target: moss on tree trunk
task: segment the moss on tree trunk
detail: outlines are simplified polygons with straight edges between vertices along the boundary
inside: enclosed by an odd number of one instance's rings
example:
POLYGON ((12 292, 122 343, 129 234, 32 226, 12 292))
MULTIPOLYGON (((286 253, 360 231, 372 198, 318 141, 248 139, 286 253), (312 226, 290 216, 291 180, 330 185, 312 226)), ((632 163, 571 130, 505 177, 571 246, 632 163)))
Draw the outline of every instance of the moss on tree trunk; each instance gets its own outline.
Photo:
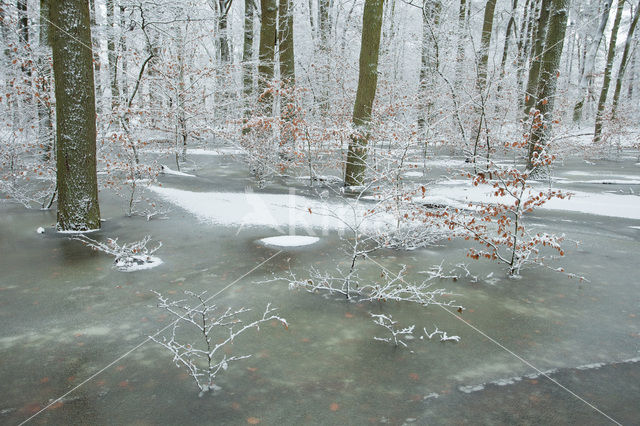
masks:
POLYGON ((96 169, 96 118, 94 80, 91 43, 90 13, 87 0, 58 0, 51 3, 51 29, 55 86, 57 129, 57 172, 58 200, 57 229, 63 230, 83 231, 100 228, 100 217, 96 169))
POLYGON ((356 131, 351 137, 351 141, 348 150, 345 178, 345 186, 363 185, 365 177, 369 126, 371 119, 373 104, 377 87, 379 52, 384 0, 366 0, 364 6, 362 38, 359 62, 359 79, 353 115, 353 123, 356 131))

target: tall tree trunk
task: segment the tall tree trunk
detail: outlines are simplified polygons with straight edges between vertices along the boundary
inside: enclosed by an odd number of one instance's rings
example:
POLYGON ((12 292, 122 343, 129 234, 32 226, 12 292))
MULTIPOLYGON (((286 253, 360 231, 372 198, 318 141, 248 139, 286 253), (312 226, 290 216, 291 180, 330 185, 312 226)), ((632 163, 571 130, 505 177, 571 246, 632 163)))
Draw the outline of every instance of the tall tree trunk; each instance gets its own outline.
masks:
POLYGON ((40 94, 37 105, 38 119, 38 142, 43 148, 47 160, 51 158, 54 147, 54 139, 52 121, 52 111, 50 97, 50 73, 49 65, 50 49, 49 0, 40 0, 40 15, 39 36, 40 52, 38 56, 38 69, 41 75, 39 76, 40 90, 40 94))
POLYGON ((295 85, 295 68, 293 11, 292 6, 292 0, 279 0, 278 36, 280 76, 286 93, 281 98, 281 117, 284 122, 281 128, 281 146, 292 144, 295 136, 291 123, 295 116, 295 110, 294 99, 290 92, 295 85))
POLYGON ((293 13, 291 0, 279 0, 279 12, 278 25, 279 29, 278 33, 280 74, 283 81, 287 85, 291 86, 295 85, 295 67, 293 13))
POLYGON ((626 40, 622 59, 619 68, 616 79, 616 84, 611 113, 612 119, 615 119, 624 77, 626 70, 629 56, 633 42, 634 33, 640 16, 640 1, 639 1, 629 28, 626 40))
POLYGON ((176 117, 177 121, 176 132, 176 138, 177 146, 176 152, 181 151, 180 160, 185 163, 187 155, 187 142, 188 136, 186 110, 186 90, 185 67, 186 69, 185 58, 186 53, 185 46, 185 37, 180 22, 176 26, 176 47, 178 67, 178 82, 176 96, 176 117))
POLYGON ((315 38, 316 32, 317 31, 316 26, 314 19, 313 6, 313 0, 308 0, 308 4, 309 18, 311 31, 312 39, 315 38))
POLYGON ((524 120, 526 121, 529 117, 531 110, 536 104, 538 100, 538 89, 544 53, 545 41, 548 37, 547 31, 551 24, 549 20, 552 0, 542 0, 537 26, 535 41, 533 47, 532 60, 529 72, 527 87, 525 94, 524 107, 524 120))
POLYGON ((477 88, 481 94, 486 88, 487 83, 488 69, 489 51, 493 29, 494 13, 497 0, 487 0, 485 7, 482 32, 481 38, 480 55, 478 66, 477 88))
POLYGON ((633 100, 634 93, 637 70, 637 58, 638 54, 637 41, 638 43, 637 36, 637 32, 636 34, 635 47, 632 55, 631 64, 631 72, 629 78, 627 97, 629 100, 633 100))
POLYGON ((318 18, 320 34, 321 45, 321 49, 325 51, 325 52, 329 50, 330 46, 329 47, 331 31, 330 6, 330 0, 318 0, 318 18))
POLYGON ((419 117, 417 122, 419 131, 421 134, 425 132, 429 125, 429 118, 433 105, 434 94, 431 90, 435 85, 435 77, 437 74, 437 65, 436 57, 437 41, 435 33, 439 25, 442 5, 440 0, 423 0, 422 25, 423 29, 422 40, 422 47, 419 88, 420 106, 418 113, 419 117))
POLYGON ((379 54, 384 0, 365 0, 363 19, 361 47, 359 62, 359 79, 353 115, 353 123, 356 131, 351 137, 351 141, 348 150, 345 177, 345 186, 363 185, 365 179, 368 135, 377 86, 379 54))
MULTIPOLYGON (((20 45, 23 49, 27 49, 29 45, 29 31, 28 8, 28 4, 27 0, 17 0, 18 22, 18 36, 20 45)), ((29 78, 29 85, 32 74, 31 66, 25 64, 22 68, 23 73, 29 78)))
POLYGON ((90 16, 93 39, 92 42, 93 54, 94 76, 95 81, 96 105, 97 114, 101 116, 102 110, 102 102, 103 98, 102 93, 101 75, 100 48, 100 41, 97 36, 98 33, 94 30, 97 26, 98 5, 96 0, 89 0, 90 6, 90 16))
POLYGON ((28 13, 28 4, 27 0, 17 0, 18 22, 18 35, 20 43, 23 47, 27 46, 29 43, 29 36, 28 13))
POLYGON ((218 39, 219 57, 222 64, 226 64, 230 62, 231 59, 230 54, 230 41, 228 31, 228 14, 231 4, 231 0, 218 0, 219 4, 218 35, 218 39))
MULTIPOLYGON (((518 43, 518 52, 516 78, 518 85, 518 94, 522 97, 519 99, 524 99, 523 93, 524 81, 523 75, 532 53, 531 45, 536 40, 533 40, 534 36, 537 32, 537 20, 539 13, 539 8, 541 4, 541 0, 532 0, 525 5, 525 9, 523 15, 523 20, 520 37, 518 43)), ((522 102, 521 107, 524 107, 524 102, 522 102)))
POLYGON ((119 38, 119 57, 121 73, 120 74, 121 79, 118 85, 120 88, 120 100, 118 100, 118 105, 122 104, 126 104, 128 96, 127 73, 128 66, 126 57, 127 51, 127 44, 125 36, 126 26, 126 8, 121 4, 119 7, 120 27, 119 29, 120 33, 119 38))
POLYGON ((508 55, 509 48, 509 44, 511 37, 515 24, 515 17, 517 9, 518 4, 518 0, 512 0, 512 9, 510 18, 508 22, 505 37, 505 41, 504 45, 502 58, 501 63, 501 78, 503 78, 505 74, 505 68, 508 55))
POLYGON ((117 108, 120 94, 119 93, 118 75, 117 73, 118 61, 115 42, 115 21, 114 17, 115 9, 114 0, 106 0, 107 24, 107 40, 108 60, 109 78, 111 90, 111 108, 113 113, 117 108))
POLYGON ((94 83, 91 42, 90 13, 87 0, 55 0, 51 5, 53 63, 55 83, 57 130, 57 175, 58 197, 57 230, 66 231, 85 231, 100 228, 100 219, 96 167, 96 135, 94 83))
POLYGON ((259 77, 258 87, 264 114, 269 115, 272 113, 273 104, 273 96, 266 92, 274 76, 274 71, 275 49, 277 34, 277 13, 278 7, 277 0, 261 0, 261 18, 258 73, 259 77))
MULTIPOLYGON (((245 106, 245 119, 249 117, 250 113, 251 97, 252 97, 254 80, 253 72, 254 68, 253 61, 254 22, 254 17, 255 13, 254 8, 254 0, 245 0, 244 25, 243 50, 243 90, 245 106)), ((243 127, 243 132, 245 135, 248 131, 248 129, 243 127)))
POLYGON ((579 98, 574 107, 573 116, 573 122, 577 123, 581 121, 584 104, 587 96, 588 89, 592 81, 597 54, 600 46, 609 17, 612 4, 612 0, 604 0, 603 8, 600 23, 598 29, 586 55, 579 86, 579 98))
POLYGON ((595 122, 594 135, 594 142, 600 142, 604 117, 605 107, 611 80, 612 69, 614 63, 618 32, 625 3, 625 0, 618 0, 618 4, 615 19, 611 33, 604 76, 603 84, 599 98, 595 122))
POLYGON ((466 26, 466 17, 467 7, 466 0, 460 0, 458 19, 457 38, 458 36, 457 45, 455 88, 459 89, 462 85, 465 54, 466 26))
POLYGON ((536 108, 539 112, 538 117, 539 121, 532 132, 529 147, 529 152, 527 164, 527 169, 533 171, 537 166, 536 161, 539 154, 547 144, 551 131, 557 84, 559 76, 560 64, 563 50, 567 24, 568 11, 567 11, 569 0, 552 0, 552 9, 549 20, 544 44, 545 48, 542 58, 540 73, 536 93, 536 108))
POLYGON ((321 110, 325 113, 328 111, 330 103, 330 96, 331 90, 329 86, 330 81, 330 59, 329 55, 331 50, 331 32, 332 28, 330 10, 330 0, 318 0, 318 15, 319 47, 320 59, 319 74, 320 86, 318 90, 319 94, 319 99, 321 110))

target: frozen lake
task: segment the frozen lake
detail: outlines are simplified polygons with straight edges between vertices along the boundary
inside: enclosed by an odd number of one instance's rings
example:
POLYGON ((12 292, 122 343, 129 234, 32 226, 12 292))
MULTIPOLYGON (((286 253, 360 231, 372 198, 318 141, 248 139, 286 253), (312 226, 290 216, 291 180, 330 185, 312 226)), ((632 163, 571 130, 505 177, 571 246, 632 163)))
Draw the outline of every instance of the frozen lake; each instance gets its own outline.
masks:
MULTIPOLYGON (((466 309, 460 316, 454 309, 435 306, 424 308, 402 304, 360 304, 289 289, 284 281, 258 284, 290 269, 302 277, 310 266, 328 271, 348 261, 339 249, 342 243, 336 230, 319 233, 305 244, 270 244, 259 241, 289 232, 266 223, 256 226, 228 225, 165 199, 164 205, 173 209, 165 219, 126 218, 120 198, 101 192, 103 229, 92 238, 118 237, 127 242, 149 235, 164 244, 157 254, 165 263, 153 269, 125 274, 111 268, 112 259, 53 232, 55 212, 29 211, 9 202, 0 202, 0 395, 0 424, 19 424, 68 392, 64 398, 33 418, 34 424, 354 424, 573 423, 580 424, 637 423, 640 416, 640 293, 637 267, 640 260, 640 169, 635 158, 592 165, 576 160, 559 167, 553 174, 557 187, 586 194, 596 199, 619 207, 592 211, 550 208, 535 212, 528 220, 537 227, 563 233, 581 245, 566 243, 566 257, 557 265, 588 278, 585 283, 542 268, 523 270, 521 280, 509 279, 502 265, 481 261, 468 263, 464 241, 449 242, 416 251, 378 251, 360 265, 360 278, 373 280, 380 275, 379 263, 393 272, 407 264, 407 280, 421 280, 419 272, 441 262, 448 267, 464 261, 479 281, 462 278, 436 284, 449 290, 466 309), (228 286, 216 299, 219 305, 252 308, 258 316, 270 301, 289 322, 288 331, 276 323, 240 337, 229 350, 231 354, 254 354, 251 358, 234 363, 215 383, 223 389, 198 398, 198 390, 184 368, 176 368, 168 351, 146 338, 169 324, 172 319, 157 307, 153 290, 177 299, 187 290, 212 294, 228 286), (370 320, 369 312, 390 314, 399 321, 431 329, 435 326, 461 338, 460 343, 413 339, 405 349, 372 339, 382 331, 370 320)), ((277 195, 288 194, 292 184, 300 197, 314 197, 301 181, 281 179, 261 191, 235 157, 201 155, 192 177, 172 173, 160 177, 163 189, 202 195, 210 191, 277 195)), ((433 167, 431 176, 440 176, 445 170, 433 167)), ((423 176, 414 173, 406 178, 419 181, 423 176)), ((454 198, 460 191, 442 192, 454 198)))

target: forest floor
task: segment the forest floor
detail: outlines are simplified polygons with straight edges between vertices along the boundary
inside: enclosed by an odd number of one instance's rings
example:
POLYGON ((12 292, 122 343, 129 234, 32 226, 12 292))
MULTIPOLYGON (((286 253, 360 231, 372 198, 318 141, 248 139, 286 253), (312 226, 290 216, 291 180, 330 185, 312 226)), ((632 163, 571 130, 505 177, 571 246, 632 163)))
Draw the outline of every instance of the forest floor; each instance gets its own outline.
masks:
MULTIPOLYGON (((566 256, 554 264, 589 279, 582 282, 544 268, 522 270, 521 279, 509 279, 501 264, 467 259, 465 241, 446 242, 414 251, 379 250, 359 264, 361 280, 376 280, 382 266, 394 272, 407 265, 406 280, 421 280, 429 266, 442 264, 446 269, 464 261, 477 280, 468 277, 440 282, 466 309, 461 315, 449 308, 377 303, 371 304, 348 303, 342 298, 289 290, 285 281, 263 282, 292 271, 302 278, 310 266, 327 272, 350 261, 342 254, 339 223, 307 212, 322 208, 314 191, 295 178, 278 178, 265 189, 258 188, 233 151, 215 155, 195 151, 189 155, 197 167, 177 173, 164 173, 150 194, 172 210, 162 218, 124 217, 121 198, 108 190, 101 193, 103 228, 91 238, 133 241, 148 235, 164 244, 156 254, 165 262, 152 270, 124 273, 111 268, 112 259, 54 232, 55 211, 29 211, 9 202, 0 202, 0 377, 0 424, 19 424, 62 397, 31 420, 37 424, 324 424, 579 423, 583 424, 636 423, 640 413, 640 298, 637 269, 640 234, 640 167, 636 154, 623 155, 616 161, 567 160, 553 171, 551 186, 576 193, 572 200, 559 200, 528 216, 530 226, 562 234, 581 244, 566 243, 566 256), (276 323, 240 337, 228 351, 234 355, 254 354, 232 365, 215 383, 223 389, 201 396, 184 368, 175 368, 170 352, 146 338, 171 323, 151 289, 178 300, 185 290, 221 294, 215 298, 219 305, 252 308, 256 317, 270 301, 289 322, 288 331, 276 323), (459 343, 414 339, 404 348, 373 340, 384 332, 372 323, 369 312, 390 314, 401 323, 432 330, 435 326, 461 338, 459 343), (292 233, 317 239, 292 240, 260 240, 292 233)), ((460 158, 433 159, 426 176, 418 169, 405 177, 410 181, 426 182, 445 175, 450 177, 428 188, 432 203, 462 203, 487 196, 454 177, 450 170, 464 163, 460 158)), ((149 153, 171 168, 169 157, 149 153)))

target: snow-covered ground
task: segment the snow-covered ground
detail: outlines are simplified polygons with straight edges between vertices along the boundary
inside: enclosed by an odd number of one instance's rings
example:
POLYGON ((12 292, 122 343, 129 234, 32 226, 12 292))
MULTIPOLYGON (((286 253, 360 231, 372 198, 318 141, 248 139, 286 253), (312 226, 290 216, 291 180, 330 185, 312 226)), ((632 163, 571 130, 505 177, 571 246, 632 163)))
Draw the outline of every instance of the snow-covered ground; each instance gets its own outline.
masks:
MULTIPOLYGON (((202 221, 214 224, 229 226, 265 226, 284 232, 293 229, 304 229, 311 233, 318 229, 329 230, 342 230, 358 222, 365 210, 365 206, 350 206, 346 203, 328 202, 292 194, 276 194, 225 192, 194 192, 171 188, 154 186, 150 189, 164 199, 186 210, 202 221)), ((387 223, 393 223, 393 218, 389 215, 378 214, 375 221, 367 221, 366 226, 382 226, 387 223)))
MULTIPOLYGON (((341 204, 337 201, 325 202, 317 199, 291 194, 275 194, 224 192, 195 192, 158 186, 150 188, 162 198, 186 210, 204 222, 229 226, 266 226, 278 229, 283 232, 288 228, 313 230, 318 228, 340 230, 356 222, 365 209, 364 205, 353 207, 345 203, 341 204)), ((602 192, 569 191, 572 195, 570 199, 551 199, 541 208, 551 210, 576 212, 594 215, 640 220, 640 197, 635 195, 617 194, 602 192)), ((445 205, 458 208, 466 208, 469 203, 479 203, 512 202, 508 197, 494 197, 492 187, 482 186, 474 187, 466 181, 454 180, 435 185, 429 186, 424 197, 419 196, 413 200, 417 203, 439 205, 445 205)), ((390 214, 378 214, 375 218, 367 220, 366 226, 381 226, 394 222, 390 214)), ((546 189, 541 186, 531 190, 535 192, 546 189)))

